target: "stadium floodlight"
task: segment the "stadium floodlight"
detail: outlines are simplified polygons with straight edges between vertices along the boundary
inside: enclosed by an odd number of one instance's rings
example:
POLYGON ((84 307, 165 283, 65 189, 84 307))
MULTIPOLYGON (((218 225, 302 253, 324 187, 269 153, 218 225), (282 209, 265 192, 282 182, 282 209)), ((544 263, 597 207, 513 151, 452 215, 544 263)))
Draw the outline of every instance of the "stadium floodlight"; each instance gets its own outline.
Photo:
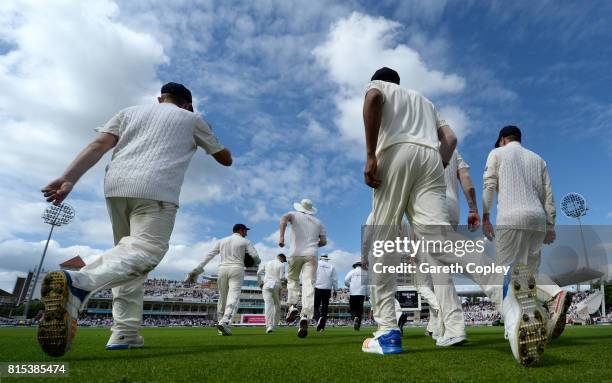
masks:
MULTIPOLYGON (((587 269, 590 269, 585 240, 580 218, 586 215, 588 209, 585 198, 578 193, 572 192, 563 197, 560 204, 562 212, 568 217, 577 219, 579 225, 581 241, 582 241, 584 258, 587 269)), ((602 299, 602 313, 605 317, 605 300, 602 299)), ((601 283, 602 294, 604 291, 604 286, 602 278, 601 283)))
POLYGON ((563 197, 560 204, 562 212, 568 217, 577 219, 580 223, 580 217, 585 216, 588 209, 586 205, 586 201, 584 197, 577 193, 569 193, 563 197))
POLYGON ((67 225, 71 222, 75 215, 74 209, 69 205, 65 203, 62 203, 57 205, 53 204, 49 205, 45 210, 42 216, 43 221, 51 226, 48 236, 34 280, 30 284, 31 287, 24 312, 24 318, 26 322, 34 292, 44 261, 48 247, 53 231, 56 226, 60 227, 61 226, 67 225))

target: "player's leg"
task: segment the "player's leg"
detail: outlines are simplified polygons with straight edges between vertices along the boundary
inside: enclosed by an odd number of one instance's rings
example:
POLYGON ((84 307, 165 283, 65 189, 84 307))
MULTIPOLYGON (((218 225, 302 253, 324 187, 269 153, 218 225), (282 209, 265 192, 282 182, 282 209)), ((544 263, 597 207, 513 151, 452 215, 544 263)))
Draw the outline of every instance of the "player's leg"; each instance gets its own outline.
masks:
MULTIPOLYGON (((123 284, 112 289, 113 299, 112 313, 113 319, 112 334, 105 347, 110 350, 119 349, 138 348, 144 346, 144 340, 138 333, 142 318, 142 304, 144 292, 143 284, 146 279, 146 275, 123 284)), ((113 230, 114 242, 116 246, 122 238, 130 235, 130 213, 131 207, 129 207, 127 198, 107 199, 107 207, 113 230)))
POLYGON ((298 336, 303 337, 307 336, 308 323, 309 319, 313 317, 314 311, 314 292, 315 290, 314 285, 316 278, 317 260, 316 256, 303 257, 306 258, 302 266, 301 276, 302 278, 302 310, 301 310, 298 336))
POLYGON ((331 289, 320 289, 321 301, 321 308, 320 317, 317 323, 317 331, 321 331, 325 329, 326 323, 327 322, 329 302, 331 297, 331 289))
POLYGON ((177 208, 176 204, 141 199, 129 198, 127 202, 130 209, 130 235, 121 238, 117 245, 80 270, 67 272, 58 271, 49 273, 43 282, 42 291, 42 299, 45 304, 46 321, 44 320, 39 327, 39 342, 44 351, 51 355, 58 356, 63 355, 69 348, 76 329, 76 319, 79 309, 91 292, 106 288, 112 288, 146 275, 159 263, 167 251, 169 239, 173 229, 177 208))
POLYGON ((222 322, 224 329, 224 335, 228 335, 232 334, 230 329, 229 334, 227 334, 227 330, 231 324, 233 318, 239 308, 241 287, 244 279, 244 267, 227 267, 228 271, 227 295, 222 322))
POLYGON ((287 273, 287 286, 288 294, 287 301, 288 309, 286 319, 288 323, 294 322, 298 313, 297 307, 300 295, 300 277, 303 264, 306 258, 302 256, 293 256, 288 258, 287 273))
POLYGON ((113 319, 113 324, 111 328, 112 334, 106 345, 106 349, 113 350, 135 348, 140 348, 144 346, 144 338, 138 334, 141 326, 143 315, 143 306, 144 284, 147 277, 146 275, 123 284, 112 289, 113 299, 112 311, 113 319))
MULTIPOLYGON (((398 236, 401 220, 405 212, 409 197, 412 190, 413 171, 418 161, 415 155, 419 146, 410 144, 396 144, 385 150, 378 160, 378 169, 381 185, 373 191, 372 211, 368 219, 366 231, 370 232, 366 235, 377 241, 391 240, 398 236)), ((395 316, 396 275, 389 273, 373 272, 374 262, 380 262, 384 265, 391 265, 398 263, 393 255, 386 254, 382 257, 373 258, 370 265, 371 285, 371 301, 373 316, 378 326, 378 330, 373 338, 366 339, 362 346, 362 351, 371 353, 388 354, 401 353, 403 350, 401 344, 401 336, 395 316)))
POLYGON ((275 307, 274 296, 273 298, 274 293, 274 289, 269 289, 271 288, 263 287, 262 294, 264 302, 264 308, 265 318, 266 332, 268 333, 272 331, 274 327, 274 321, 276 316, 275 307))
POLYGON ((281 304, 280 291, 280 287, 277 282, 277 284, 273 290, 273 299, 274 313, 275 313, 274 317, 273 328, 277 328, 275 327, 279 325, 281 314, 281 304))
POLYGON ((314 297, 314 311, 313 320, 318 321, 321 316, 321 312, 320 307, 322 303, 322 290, 317 288, 315 288, 314 297))
POLYGON ((221 266, 223 267, 219 267, 218 272, 217 282, 219 294, 217 306, 217 328, 219 332, 219 335, 223 335, 227 332, 225 327, 230 328, 223 322, 223 318, 226 306, 227 301, 227 297, 229 290, 229 271, 227 267, 221 266))

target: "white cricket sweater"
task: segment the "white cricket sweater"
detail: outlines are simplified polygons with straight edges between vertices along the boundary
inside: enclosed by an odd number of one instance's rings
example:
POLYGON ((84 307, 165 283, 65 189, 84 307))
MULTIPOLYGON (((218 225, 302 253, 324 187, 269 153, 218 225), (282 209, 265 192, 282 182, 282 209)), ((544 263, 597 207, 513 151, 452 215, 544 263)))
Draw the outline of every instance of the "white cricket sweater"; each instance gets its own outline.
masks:
POLYGON ((170 202, 178 205, 180 191, 186 170, 197 146, 202 147, 209 155, 218 152, 224 148, 214 135, 209 124, 196 114, 180 108, 170 103, 134 106, 122 110, 97 131, 112 134, 118 136, 118 142, 114 149, 111 161, 106 168, 104 191, 106 197, 131 197, 170 202))
POLYGON ((547 226, 551 226, 555 224, 556 213, 551 184, 545 161, 535 153, 526 149, 518 142, 513 142, 490 151, 484 173, 483 213, 490 213, 493 202, 494 193, 497 192, 497 211, 496 226, 509 228, 545 231, 547 226))

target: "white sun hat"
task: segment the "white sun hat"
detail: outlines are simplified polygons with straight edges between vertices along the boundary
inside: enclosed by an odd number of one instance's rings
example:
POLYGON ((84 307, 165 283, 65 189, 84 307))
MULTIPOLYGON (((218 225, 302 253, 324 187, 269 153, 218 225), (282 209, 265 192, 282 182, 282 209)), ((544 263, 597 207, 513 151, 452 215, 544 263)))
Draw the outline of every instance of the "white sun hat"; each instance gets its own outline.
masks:
POLYGON ((296 211, 308 214, 316 214, 317 210, 313 205, 312 201, 309 199, 302 199, 299 203, 297 202, 293 204, 293 206, 296 211))

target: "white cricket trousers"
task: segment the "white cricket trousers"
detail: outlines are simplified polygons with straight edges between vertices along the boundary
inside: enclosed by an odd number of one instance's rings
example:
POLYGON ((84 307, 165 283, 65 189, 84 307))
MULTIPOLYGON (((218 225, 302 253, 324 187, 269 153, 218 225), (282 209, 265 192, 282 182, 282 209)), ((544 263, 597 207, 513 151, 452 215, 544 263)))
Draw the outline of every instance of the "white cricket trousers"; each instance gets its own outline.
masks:
POLYGON ((241 288, 244 278, 244 266, 240 265, 232 266, 219 266, 218 271, 218 282, 219 296, 217 308, 217 318, 220 323, 230 324, 234 316, 239 308, 241 288))
POLYGON ((270 288, 264 287, 262 291, 263 298, 264 302, 264 307, 266 324, 266 328, 274 329, 278 324, 280 320, 281 312, 280 289, 280 282, 276 282, 274 288, 270 288))
MULTIPOLYGON (((381 185, 373 191, 372 212, 367 225, 389 225, 399 228, 404 214, 408 217, 410 224, 418 238, 422 237, 429 238, 440 234, 435 231, 441 227, 448 227, 444 235, 452 240, 457 239, 448 222, 446 199, 446 189, 441 158, 439 152, 435 149, 411 143, 400 143, 387 148, 378 159, 378 175, 381 180, 381 185)), ((389 273, 372 273, 372 295, 371 300, 373 316, 377 323, 379 331, 397 330, 397 323, 395 319, 395 307, 396 275, 389 273)), ((438 253, 428 255, 427 261, 434 265, 461 264, 465 271, 467 263, 474 263, 478 265, 485 265, 491 263, 483 253, 469 253, 462 257, 457 257, 453 254, 438 253)), ((486 294, 496 299, 501 293, 501 284, 493 285, 491 278, 476 274, 465 274, 482 287, 486 294)), ((383 229, 385 238, 376 239, 394 239, 400 230, 383 229)), ((439 278, 432 276, 434 285, 448 283, 439 279, 451 277, 435 273, 439 278)), ((444 299, 450 301, 452 294, 445 294, 444 299)), ((439 306, 446 304, 439 301, 439 306)))
POLYGON ((113 230, 115 246, 78 271, 70 271, 74 286, 92 292, 112 287, 113 299, 113 325, 111 329, 114 332, 129 334, 137 333, 141 325, 143 312, 144 283, 149 272, 157 266, 167 252, 178 206, 172 203, 138 198, 110 197, 106 199, 113 230))
POLYGON ((541 249, 546 232, 541 231, 503 227, 496 230, 494 239, 496 252, 496 263, 503 265, 511 265, 516 262, 520 262, 528 265, 536 277, 536 285, 537 297, 540 302, 545 302, 563 290, 547 276, 543 274, 538 274, 538 271, 541 259, 541 249))
POLYGON ((314 294, 315 290, 314 285, 316 279, 317 261, 316 256, 293 256, 288 258, 287 286, 288 290, 288 305, 297 305, 300 295, 300 275, 302 285, 301 289, 302 301, 302 307, 301 316, 312 320, 314 313, 314 294))

